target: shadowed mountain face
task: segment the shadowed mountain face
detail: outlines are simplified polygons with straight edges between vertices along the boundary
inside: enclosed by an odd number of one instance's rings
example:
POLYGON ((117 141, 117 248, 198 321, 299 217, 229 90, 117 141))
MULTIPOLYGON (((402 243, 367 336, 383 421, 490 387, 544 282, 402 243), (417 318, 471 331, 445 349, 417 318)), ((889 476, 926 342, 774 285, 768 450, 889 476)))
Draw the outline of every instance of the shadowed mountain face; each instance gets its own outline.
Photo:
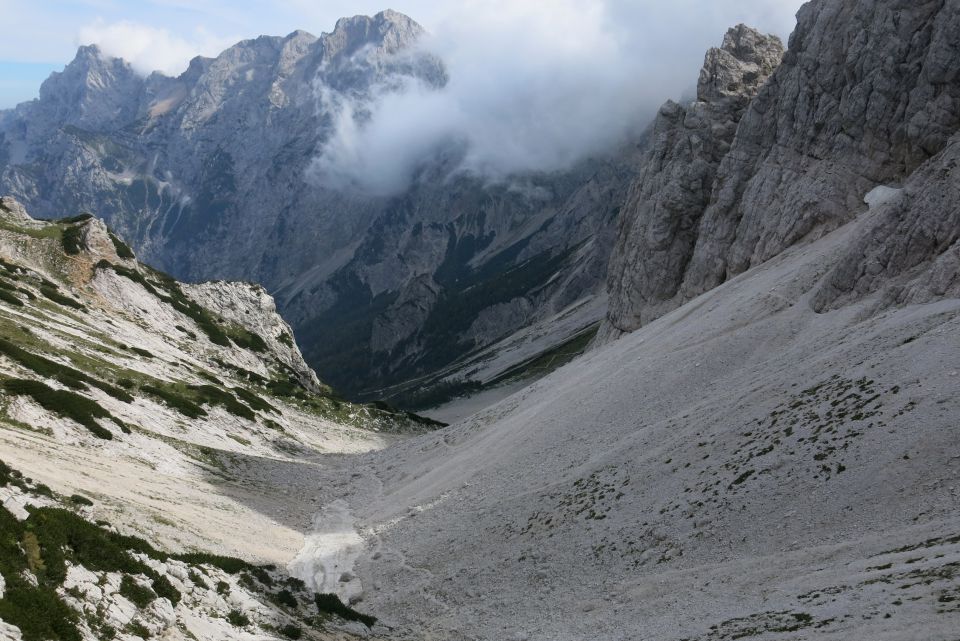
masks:
POLYGON ((72 63, 44 83, 39 99, 0 114, 0 192, 13 194, 39 216, 55 217, 86 210, 100 214, 148 259, 183 279, 233 278, 261 282, 276 295, 280 309, 296 329, 308 361, 337 388, 352 396, 428 373, 515 330, 601 292, 615 215, 630 172, 627 152, 609 160, 585 162, 568 173, 528 176, 493 186, 467 176, 451 176, 461 153, 454 144, 418 169, 412 188, 394 197, 373 196, 319 179, 318 160, 344 113, 360 122, 376 97, 414 84, 436 89, 448 82, 442 61, 414 47, 423 29, 408 17, 390 11, 340 20, 333 32, 317 38, 304 32, 240 42, 214 59, 196 58, 180 77, 138 76, 125 61, 105 57, 96 47, 81 47, 72 63))

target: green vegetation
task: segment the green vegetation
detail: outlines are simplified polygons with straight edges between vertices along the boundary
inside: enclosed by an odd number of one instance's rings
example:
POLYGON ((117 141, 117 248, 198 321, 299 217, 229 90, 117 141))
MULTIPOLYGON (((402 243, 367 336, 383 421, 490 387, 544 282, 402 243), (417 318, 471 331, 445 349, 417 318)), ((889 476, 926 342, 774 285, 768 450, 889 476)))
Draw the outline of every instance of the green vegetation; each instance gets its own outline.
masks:
POLYGON ((22 307, 24 304, 18 297, 11 292, 4 289, 0 289, 0 300, 12 305, 22 307))
POLYGON ((152 581, 151 586, 156 595, 161 598, 167 598, 175 606, 181 601, 181 593, 173 586, 165 575, 161 575, 152 581))
POLYGON ((23 273, 27 273, 27 270, 23 267, 14 263, 11 263, 0 257, 0 266, 11 275, 15 275, 23 273))
POLYGON ((227 619, 230 624, 237 627, 243 627, 249 625, 250 621, 248 617, 240 611, 233 609, 227 615, 227 619))
POLYGON ((197 398, 201 404, 218 405, 223 407, 232 414, 251 421, 256 419, 256 415, 253 410, 239 402, 233 395, 221 388, 211 385, 187 385, 188 389, 194 392, 197 398))
MULTIPOLYGON (((198 565, 212 566, 239 577, 240 583, 267 600, 287 606, 295 616, 313 626, 321 626, 326 614, 372 625, 375 619, 359 613, 346 606, 334 595, 313 595, 321 617, 312 617, 307 609, 310 597, 303 582, 289 577, 277 584, 270 574, 274 566, 256 566, 239 559, 203 553, 173 555, 157 550, 141 538, 123 535, 107 528, 105 523, 91 523, 70 510, 56 507, 28 507, 28 519, 19 522, 8 511, 0 509, 0 573, 6 586, 0 602, 0 619, 19 628, 25 641, 81 641, 80 616, 85 617, 96 638, 111 639, 118 633, 97 614, 79 614, 57 596, 70 566, 79 565, 95 573, 120 573, 119 593, 139 608, 146 608, 158 598, 167 598, 175 607, 183 598, 166 575, 153 570, 143 557, 163 562, 177 560, 188 564, 189 579, 199 587, 210 589, 198 565), (37 580, 33 585, 27 571, 37 580)), ((15 484, 30 492, 38 493, 42 486, 33 483, 0 461, 0 486, 15 484)), ((235 608, 226 615, 232 625, 243 627, 251 624, 250 617, 235 608)), ((294 623, 288 623, 280 632, 289 638, 300 638, 304 631, 294 623)), ((126 632, 147 638, 147 629, 127 626, 126 632)), ((219 594, 229 594, 229 583, 219 580, 215 588, 219 594)), ((78 590, 69 591, 75 598, 83 598, 78 590)), ((43 493, 53 497, 47 488, 43 493)))
POLYGON ((85 506, 91 506, 95 503, 88 498, 78 494, 74 494, 70 496, 70 501, 76 505, 85 506))
POLYGON ((119 593, 134 604, 139 608, 144 608, 157 598, 157 595, 149 588, 138 583, 129 575, 124 575, 121 580, 119 593))
POLYGON ((118 257, 122 259, 132 259, 136 257, 128 245, 123 242, 120 238, 111 231, 108 234, 113 244, 118 257))
POLYGON ((69 225, 87 221, 95 217, 89 213, 82 213, 75 216, 62 218, 54 221, 56 223, 69 225))
POLYGON ((127 626, 126 630, 132 635, 137 636, 141 638, 146 639, 150 637, 150 632, 144 625, 137 621, 131 621, 127 626))
POLYGON ((129 349, 139 355, 146 358, 153 358, 154 356, 152 353, 145 349, 133 346, 129 349))
POLYGON ((370 615, 363 614, 344 604, 336 594, 328 593, 321 594, 317 593, 314 599, 317 608, 322 613, 335 615, 347 621, 357 621, 362 623, 368 627, 372 627, 375 623, 377 619, 370 615))
POLYGON ((55 380, 72 389, 80 390, 87 386, 91 386, 100 389, 117 400, 128 403, 132 402, 133 398, 129 393, 108 383, 98 380, 68 366, 26 351, 4 338, 0 338, 0 354, 7 356, 25 368, 30 370, 39 376, 55 380))
POLYGON ((245 403, 255 410, 267 413, 280 414, 278 409, 252 392, 242 387, 237 387, 230 390, 245 403))
POLYGON ((141 390, 157 398, 186 416, 194 419, 207 416, 207 412, 201 405, 220 405, 232 414, 251 421, 256 420, 256 414, 252 408, 267 411, 277 411, 273 407, 252 393, 238 387, 234 391, 250 404, 250 408, 242 403, 229 391, 211 384, 173 385, 159 386, 147 384, 141 386, 141 390))
POLYGON ((390 401, 410 410, 422 410, 436 407, 455 398, 474 394, 484 389, 484 385, 478 381, 462 379, 445 380, 433 385, 413 391, 396 394, 389 397, 390 401))
POLYGON ((119 425, 123 425, 98 403, 67 390, 55 390, 41 382, 27 379, 9 379, 3 382, 4 389, 9 393, 15 395, 27 395, 44 408, 62 417, 68 418, 85 427, 98 438, 109 440, 113 438, 113 433, 99 425, 95 419, 100 418, 109 418, 119 425))
POLYGON ((82 248, 82 228, 78 225, 70 225, 62 229, 61 239, 62 249, 69 255, 78 255, 82 248))
POLYGON ((71 297, 61 294, 58 289, 53 288, 46 284, 40 286, 40 293, 50 300, 59 304, 65 306, 75 309, 85 309, 85 306, 71 297))
POLYGON ((231 340, 239 347, 259 353, 267 352, 268 346, 262 337, 241 327, 234 327, 229 330, 228 334, 231 340))
POLYGON ((162 401, 170 407, 178 411, 189 418, 199 418, 204 417, 208 414, 203 408, 175 391, 171 389, 149 385, 143 385, 140 389, 162 401))
POLYGON ((291 608, 295 608, 298 606, 298 602, 290 590, 286 589, 283 589, 274 595, 274 601, 279 604, 291 608))
POLYGON ((208 311, 185 295, 176 280, 169 276, 158 272, 152 272, 156 280, 151 282, 138 269, 131 269, 111 263, 106 260, 101 260, 95 265, 99 269, 108 269, 141 285, 150 293, 162 301, 168 303, 179 312, 191 318, 213 343, 222 346, 230 346, 230 341, 228 336, 212 317, 208 311))
POLYGON ((594 325, 578 334, 561 344, 511 368, 496 379, 492 380, 488 385, 496 385, 506 381, 527 379, 543 377, 569 362, 584 352, 599 330, 599 325, 594 325))

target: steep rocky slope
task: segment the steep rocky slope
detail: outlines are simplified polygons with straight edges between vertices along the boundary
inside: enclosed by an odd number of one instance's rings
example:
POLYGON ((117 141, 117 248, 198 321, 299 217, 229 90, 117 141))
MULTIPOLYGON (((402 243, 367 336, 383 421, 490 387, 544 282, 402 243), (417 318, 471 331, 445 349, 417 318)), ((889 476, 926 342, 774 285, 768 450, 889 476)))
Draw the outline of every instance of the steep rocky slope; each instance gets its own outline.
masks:
POLYGON ((304 362, 288 326, 276 314, 272 301, 259 286, 237 283, 183 285, 139 262, 129 248, 98 219, 83 215, 52 222, 33 220, 15 199, 2 198, 0 210, 0 459, 44 486, 17 481, 2 467, 2 543, 0 607, 4 639, 106 639, 110 629, 120 638, 283 638, 283 626, 297 627, 306 638, 345 638, 365 632, 331 596, 314 603, 311 591, 340 592, 339 574, 325 582, 292 580, 285 565, 296 556, 312 531, 312 504, 306 492, 294 495, 295 480, 280 475, 268 483, 244 471, 253 464, 259 470, 319 464, 318 454, 364 451, 391 443, 397 433, 432 429, 436 425, 412 415, 339 401, 304 362), (57 510, 74 493, 82 497, 82 519, 57 510), (208 553, 241 557, 247 561, 215 558, 208 553), (70 552, 59 553, 59 541, 67 542, 70 552), (268 571, 251 563, 273 563, 268 571), (113 525, 94 527, 92 519, 113 525))
POLYGON ((952 640, 960 623, 957 588, 960 557, 960 441, 957 437, 960 300, 936 297, 877 312, 878 294, 818 314, 812 303, 842 265, 854 239, 884 220, 884 209, 875 209, 811 244, 789 250, 610 344, 599 348, 491 408, 449 428, 352 461, 335 476, 351 471, 363 478, 331 489, 328 498, 346 499, 367 546, 355 569, 364 587, 364 603, 399 630, 449 639, 608 640, 634 639, 819 639, 952 640))
POLYGON ((960 9, 956 2, 904 2, 895 0, 845 3, 820 0, 803 5, 784 60, 745 110, 728 152, 724 154, 708 187, 709 199, 684 202, 665 218, 671 225, 690 220, 683 245, 694 247, 687 260, 668 263, 667 286, 658 286, 663 256, 644 252, 646 228, 656 229, 657 217, 650 214, 647 198, 625 216, 628 235, 620 239, 620 250, 610 267, 611 306, 603 336, 613 336, 636 327, 799 242, 809 241, 847 222, 864 209, 863 195, 877 186, 899 187, 912 173, 943 150, 960 125, 960 88, 956 76, 960 9))
POLYGON ((722 47, 708 51, 698 83, 697 100, 686 106, 670 101, 661 108, 646 140, 644 154, 639 162, 640 172, 633 182, 621 213, 620 226, 608 273, 609 288, 612 293, 605 334, 616 327, 631 329, 672 305, 694 251, 703 212, 709 202, 720 163, 729 151, 740 120, 750 102, 780 63, 783 55, 783 45, 777 37, 763 35, 741 24, 726 34, 722 47))
POLYGON ((451 428, 345 461, 336 478, 351 470, 360 479, 331 489, 327 497, 345 501, 367 546, 355 562, 366 602, 399 631, 451 639, 770 639, 953 640, 960 625, 960 444, 956 425, 960 363, 958 114, 956 68, 960 2, 814 0, 805 6, 780 67, 744 91, 733 85, 729 113, 718 109, 711 79, 772 70, 779 53, 775 43, 741 27, 730 33, 722 49, 709 55, 699 101, 690 107, 667 106, 652 133, 655 164, 634 184, 611 280, 611 313, 600 346, 563 368, 451 428))
POLYGON ((96 47, 81 47, 74 62, 45 81, 39 99, 0 114, 0 192, 14 194, 39 217, 56 217, 61 210, 98 212, 151 262, 183 279, 243 279, 265 284, 301 338, 307 360, 338 389, 353 395, 427 374, 472 351, 601 292, 617 210, 630 173, 630 147, 612 159, 585 162, 564 174, 522 176, 495 186, 471 176, 451 175, 464 151, 453 145, 419 167, 411 188, 391 198, 318 179, 317 160, 335 140, 335 121, 346 116, 362 120, 377 97, 414 85, 437 88, 448 82, 443 63, 415 46, 423 30, 408 17, 392 11, 340 20, 333 32, 317 38, 304 32, 240 42, 214 59, 196 58, 181 77, 139 76, 125 62, 103 56, 96 47))

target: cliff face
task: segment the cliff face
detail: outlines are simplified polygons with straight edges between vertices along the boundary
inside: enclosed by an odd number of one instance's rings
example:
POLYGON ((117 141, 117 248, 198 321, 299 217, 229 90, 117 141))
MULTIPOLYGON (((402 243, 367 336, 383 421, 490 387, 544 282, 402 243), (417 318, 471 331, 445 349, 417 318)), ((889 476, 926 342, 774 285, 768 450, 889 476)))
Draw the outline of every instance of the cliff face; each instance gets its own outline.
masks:
POLYGON ((640 162, 640 173, 631 185, 623 211, 608 274, 608 287, 611 293, 608 327, 603 331, 627 331, 671 308, 694 250, 704 209, 708 205, 719 164, 729 151, 738 124, 749 102, 780 62, 784 51, 781 41, 741 25, 727 32, 722 46, 707 53, 698 84, 697 101, 685 106, 670 101, 661 108, 649 134, 646 151, 640 162))
MULTIPOLYGON (((656 273, 658 256, 634 252, 628 268, 615 261, 610 272, 611 307, 605 335, 629 330, 802 241, 812 240, 846 223, 864 211, 864 196, 878 185, 899 185, 943 150, 960 125, 960 86, 955 75, 960 25, 960 2, 851 1, 817 0, 802 7, 785 59, 748 105, 710 183, 708 204, 693 197, 668 218, 674 225, 693 220, 685 242, 695 245, 678 288, 652 289, 615 276, 622 272, 656 273)), ((642 245, 641 236, 627 232, 620 255, 630 255, 630 249, 642 245)), ((633 221, 631 227, 644 229, 647 223, 633 221)))
POLYGON ((439 88, 448 81, 444 64, 415 46, 424 30, 407 16, 389 10, 372 17, 343 18, 331 33, 315 37, 302 31, 240 42, 215 58, 196 58, 181 77, 138 76, 125 62, 103 56, 95 47, 83 47, 69 67, 46 81, 38 99, 0 117, 0 191, 20 198, 38 217, 58 217, 60 211, 95 211, 128 239, 145 259, 186 280, 229 279, 263 283, 302 339, 309 363, 344 393, 358 393, 422 375, 575 302, 601 294, 613 229, 612 212, 620 205, 631 168, 628 152, 612 160, 586 162, 567 173, 531 176, 498 185, 449 173, 458 160, 456 148, 421 169, 412 187, 392 199, 317 179, 318 160, 335 140, 337 118, 362 118, 378 96, 410 84, 439 88), (499 287, 509 270, 520 270, 509 287, 499 287), (467 296, 465 290, 482 284, 487 296, 467 296))

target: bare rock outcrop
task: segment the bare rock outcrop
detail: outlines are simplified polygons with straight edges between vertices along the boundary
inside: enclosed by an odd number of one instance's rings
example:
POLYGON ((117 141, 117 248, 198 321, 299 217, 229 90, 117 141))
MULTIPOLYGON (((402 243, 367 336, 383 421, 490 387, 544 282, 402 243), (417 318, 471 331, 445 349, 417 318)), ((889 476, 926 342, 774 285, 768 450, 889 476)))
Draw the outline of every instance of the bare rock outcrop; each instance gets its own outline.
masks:
MULTIPOLYGON (((655 210, 656 202, 670 201, 676 209, 658 220, 648 214, 629 223, 636 231, 621 240, 620 262, 611 264, 609 287, 612 301, 605 335, 612 336, 635 328, 798 243, 813 240, 845 224, 865 211, 864 196, 877 186, 903 184, 911 174, 943 150, 960 125, 960 86, 956 61, 960 55, 960 1, 863 0, 856 2, 813 0, 800 9, 797 26, 782 64, 759 90, 746 109, 714 175, 703 171, 693 176, 710 182, 709 188, 697 187, 692 195, 676 190, 681 181, 654 182, 641 198, 645 208, 655 210), (678 246, 682 249, 649 252, 641 240, 647 229, 664 230, 652 244, 654 248, 678 246), (694 245, 688 262, 682 248, 694 245), (676 270, 682 270, 681 284, 676 287, 676 270), (708 189, 706 199, 697 192, 708 189)), ((850 284, 838 275, 840 289, 850 284)))
POLYGON ((622 215, 617 243, 612 256, 608 276, 608 289, 613 293, 605 334, 632 330, 672 305, 693 252, 703 211, 708 205, 718 166, 729 150, 745 108, 780 62, 783 55, 783 44, 777 37, 764 35, 744 25, 740 25, 727 32, 722 47, 709 50, 699 79, 697 101, 685 106, 670 101, 661 108, 650 132, 640 174, 632 185, 622 215))
POLYGON ((815 310, 824 312, 875 294, 877 298, 874 309, 910 303, 924 303, 944 297, 960 297, 960 149, 960 134, 953 137, 944 151, 927 163, 910 178, 903 189, 893 194, 877 207, 875 218, 850 246, 842 259, 832 270, 815 293, 812 303, 815 310))

